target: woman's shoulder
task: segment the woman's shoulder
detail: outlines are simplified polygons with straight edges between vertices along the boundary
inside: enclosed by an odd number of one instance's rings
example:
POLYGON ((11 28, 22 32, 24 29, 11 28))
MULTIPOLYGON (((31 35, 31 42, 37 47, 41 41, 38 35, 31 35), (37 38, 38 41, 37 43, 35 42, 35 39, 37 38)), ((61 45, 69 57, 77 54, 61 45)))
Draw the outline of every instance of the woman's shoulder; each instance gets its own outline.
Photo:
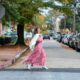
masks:
POLYGON ((40 36, 42 34, 35 34, 36 36, 40 36))
POLYGON ((42 37, 43 37, 41 33, 39 36, 42 37))
POLYGON ((43 37, 42 36, 42 34, 35 34, 35 36, 43 37))

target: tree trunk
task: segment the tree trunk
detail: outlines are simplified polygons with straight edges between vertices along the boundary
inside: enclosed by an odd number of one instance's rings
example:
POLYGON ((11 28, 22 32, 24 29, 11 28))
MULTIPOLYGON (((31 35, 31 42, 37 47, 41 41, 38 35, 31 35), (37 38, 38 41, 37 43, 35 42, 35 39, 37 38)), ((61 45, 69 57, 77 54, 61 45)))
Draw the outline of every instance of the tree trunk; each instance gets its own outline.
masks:
POLYGON ((25 45, 24 40, 24 24, 20 24, 20 22, 17 26, 17 33, 18 37, 16 45, 19 45, 17 44, 21 45, 25 45))
POLYGON ((37 21, 37 16, 35 14, 35 26, 38 26, 37 21))

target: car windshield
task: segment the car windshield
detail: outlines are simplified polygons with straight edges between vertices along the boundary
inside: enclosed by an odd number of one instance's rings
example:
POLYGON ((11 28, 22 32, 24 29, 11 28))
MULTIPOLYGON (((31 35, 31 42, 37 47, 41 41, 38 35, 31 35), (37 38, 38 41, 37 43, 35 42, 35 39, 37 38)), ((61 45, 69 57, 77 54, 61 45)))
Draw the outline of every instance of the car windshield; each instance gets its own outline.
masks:
POLYGON ((10 33, 6 33, 3 35, 17 35, 17 33, 12 33, 8 32, 10 33))
POLYGON ((68 33, 67 38, 71 37, 70 33, 69 35, 68 33))
POLYGON ((43 35, 47 35, 49 34, 45 34, 43 35))

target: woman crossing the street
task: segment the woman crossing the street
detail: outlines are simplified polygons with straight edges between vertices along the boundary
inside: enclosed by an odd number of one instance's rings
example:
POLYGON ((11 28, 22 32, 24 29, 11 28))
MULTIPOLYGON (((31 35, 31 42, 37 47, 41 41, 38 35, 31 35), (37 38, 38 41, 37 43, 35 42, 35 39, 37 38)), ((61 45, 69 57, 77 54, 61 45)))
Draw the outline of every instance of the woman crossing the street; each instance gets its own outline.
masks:
POLYGON ((43 37, 42 36, 40 33, 40 28, 37 27, 35 30, 35 34, 33 38, 30 43, 29 48, 30 46, 31 51, 24 60, 23 63, 23 64, 27 65, 28 69, 31 69, 31 66, 36 65, 38 65, 42 67, 43 68, 48 69, 46 66, 46 54, 42 46, 43 37))

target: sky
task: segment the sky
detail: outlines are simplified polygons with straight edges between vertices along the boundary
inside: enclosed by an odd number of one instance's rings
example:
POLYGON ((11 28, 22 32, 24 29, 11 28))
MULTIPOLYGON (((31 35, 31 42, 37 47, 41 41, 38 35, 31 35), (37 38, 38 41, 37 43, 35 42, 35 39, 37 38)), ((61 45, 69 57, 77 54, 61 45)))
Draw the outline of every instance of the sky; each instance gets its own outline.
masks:
MULTIPOLYGON (((45 9, 39 9, 43 12, 40 12, 41 14, 45 16, 48 15, 48 12, 53 9, 48 7, 47 9, 43 8, 45 9)), ((55 0, 55 5, 62 6, 62 4, 56 1, 55 0)), ((43 2, 48 2, 50 0, 46 0, 43 2)))
POLYGON ((49 14, 48 13, 51 9, 52 11, 52 8, 48 8, 46 9, 41 9, 42 13, 41 11, 40 13, 45 16, 49 14))

